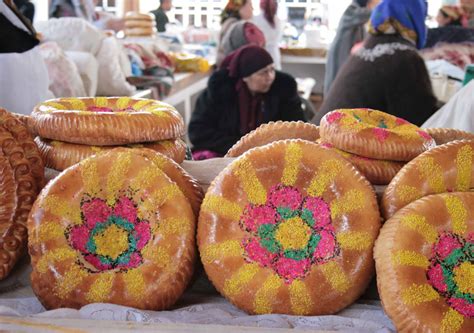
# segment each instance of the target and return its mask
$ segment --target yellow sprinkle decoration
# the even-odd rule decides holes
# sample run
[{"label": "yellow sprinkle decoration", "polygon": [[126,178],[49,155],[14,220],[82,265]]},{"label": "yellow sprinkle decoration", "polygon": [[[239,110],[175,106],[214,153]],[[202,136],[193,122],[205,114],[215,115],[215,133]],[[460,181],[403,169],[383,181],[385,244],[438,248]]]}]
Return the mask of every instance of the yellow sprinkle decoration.
[{"label": "yellow sprinkle decoration", "polygon": [[299,217],[295,217],[287,220],[281,223],[276,231],[275,235],[275,239],[282,245],[282,250],[298,250],[303,249],[306,247],[311,236],[311,230],[309,226]]},{"label": "yellow sprinkle decoration", "polygon": [[200,251],[201,261],[205,264],[209,264],[215,261],[223,258],[232,257],[238,257],[242,255],[243,251],[240,242],[235,240],[229,240],[223,242],[209,245],[205,247]]},{"label": "yellow sprinkle decoration", "polygon": [[132,154],[129,152],[125,152],[119,154],[108,176],[107,181],[107,203],[112,206],[115,202],[117,198],[118,193],[122,186],[132,161]]},{"label": "yellow sprinkle decoration", "polygon": [[96,107],[107,107],[108,105],[108,99],[105,97],[98,97],[94,98],[94,103]]},{"label": "yellow sprinkle decoration", "polygon": [[352,250],[361,251],[371,248],[373,246],[374,240],[371,235],[365,232],[354,232],[348,231],[346,232],[341,232],[336,235],[336,238],[340,245],[342,249],[348,250]]},{"label": "yellow sprinkle decoration", "polygon": [[139,269],[131,269],[126,272],[123,276],[123,278],[128,294],[132,297],[137,301],[142,300],[145,296],[145,282],[142,273]]},{"label": "yellow sprinkle decoration", "polygon": [[462,326],[464,322],[464,317],[460,313],[455,310],[451,308],[449,308],[445,314],[441,322],[440,333],[455,333],[459,331]]},{"label": "yellow sprinkle decoration", "polygon": [[341,171],[343,167],[343,163],[339,160],[329,160],[323,162],[321,166],[316,172],[316,176],[312,180],[306,192],[311,196],[321,196],[326,190],[330,184],[334,181],[337,176]]},{"label": "yellow sprinkle decoration", "polygon": [[237,204],[224,198],[213,195],[206,195],[206,196],[201,207],[201,211],[211,213],[217,213],[219,216],[230,219],[234,221],[238,221],[243,212],[243,208]]},{"label": "yellow sprinkle decoration", "polygon": [[82,223],[81,216],[80,208],[72,205],[67,201],[62,199],[55,195],[48,195],[43,202],[43,206],[46,210],[59,217],[67,220],[75,224],[79,224]]},{"label": "yellow sprinkle decoration", "polygon": [[131,99],[128,97],[120,97],[116,102],[117,109],[122,110],[128,108],[130,105]]},{"label": "yellow sprinkle decoration", "polygon": [[345,292],[350,288],[351,284],[348,278],[345,274],[341,267],[336,262],[332,261],[327,263],[320,266],[322,271],[325,276],[327,280],[335,290],[341,293]]},{"label": "yellow sprinkle decoration", "polygon": [[456,191],[468,191],[471,186],[471,176],[473,163],[473,157],[474,153],[472,147],[469,145],[465,145],[459,149],[456,159],[457,172],[456,185]]},{"label": "yellow sprinkle decoration", "polygon": [[411,266],[418,267],[425,269],[429,266],[429,259],[424,256],[423,255],[413,251],[404,250],[400,250],[400,251],[395,252],[392,257],[392,260],[395,265]]},{"label": "yellow sprinkle decoration", "polygon": [[426,218],[424,216],[413,214],[404,216],[401,220],[402,225],[415,231],[424,237],[429,243],[433,244],[437,240],[438,234],[435,228],[426,222]]},{"label": "yellow sprinkle decoration", "polygon": [[458,234],[462,235],[466,232],[467,228],[467,224],[468,214],[467,210],[464,204],[460,198],[452,195],[448,195],[444,197],[447,209],[451,218],[453,231]]},{"label": "yellow sprinkle decoration", "polygon": [[440,165],[436,164],[435,159],[431,157],[427,157],[417,165],[423,178],[427,179],[430,186],[434,193],[441,193],[446,192],[446,187],[444,181],[444,174],[442,169]]},{"label": "yellow sprinkle decoration", "polygon": [[305,315],[311,313],[311,308],[313,304],[309,295],[310,293],[304,282],[298,280],[294,280],[289,287],[291,308],[294,314],[299,315]]},{"label": "yellow sprinkle decoration", "polygon": [[84,192],[92,196],[96,196],[100,193],[101,187],[99,181],[99,177],[96,160],[91,160],[89,159],[82,163],[82,167],[81,171],[82,179],[84,186]]},{"label": "yellow sprinkle decoration", "polygon": [[147,105],[153,102],[152,100],[141,100],[133,105],[132,108],[136,111],[140,111]]},{"label": "yellow sprinkle decoration", "polygon": [[419,189],[415,187],[406,185],[401,185],[396,190],[398,198],[402,200],[402,202],[407,203],[412,202],[422,197],[423,195]]},{"label": "yellow sprinkle decoration", "polygon": [[140,212],[141,210],[148,211],[155,210],[167,202],[178,196],[184,197],[183,196],[181,189],[174,183],[168,186],[158,189],[150,195],[144,203],[139,208]]},{"label": "yellow sprinkle decoration", "polygon": [[61,262],[67,260],[74,260],[77,255],[75,251],[68,247],[64,247],[62,248],[58,248],[47,252],[42,256],[40,258],[37,263],[36,267],[39,273],[43,274],[47,272],[48,268],[58,262]]},{"label": "yellow sprinkle decoration", "polygon": [[144,259],[152,261],[154,265],[163,269],[172,268],[171,266],[173,266],[171,260],[171,256],[167,250],[167,249],[161,246],[157,246],[154,244],[148,244],[142,251]]},{"label": "yellow sprinkle decoration", "polygon": [[65,238],[64,229],[59,223],[51,221],[44,221],[37,227],[38,233],[38,237],[37,238],[33,237],[29,239],[30,242],[34,240],[36,240],[39,242],[45,242],[59,238]]},{"label": "yellow sprinkle decoration", "polygon": [[162,175],[162,173],[154,164],[153,166],[149,166],[141,170],[137,176],[131,181],[130,186],[132,189],[137,190],[148,188],[150,185],[158,175]]},{"label": "yellow sprinkle decoration", "polygon": [[123,229],[114,224],[105,229],[104,231],[94,236],[94,240],[97,247],[96,253],[103,256],[109,256],[114,260],[121,254],[127,250],[129,245],[128,242],[128,233]]},{"label": "yellow sprinkle decoration", "polygon": [[303,155],[301,145],[294,143],[290,143],[286,149],[285,160],[285,166],[283,171],[282,182],[285,185],[289,186],[293,186],[296,182],[300,165],[301,160]]},{"label": "yellow sprinkle decoration", "polygon": [[267,192],[259,180],[251,163],[246,157],[237,160],[234,169],[234,173],[239,179],[250,202],[254,204],[265,204],[267,196]]},{"label": "yellow sprinkle decoration", "polygon": [[165,219],[161,221],[158,227],[159,233],[165,238],[171,235],[180,235],[187,234],[190,230],[193,222],[183,215],[182,217],[173,217]]},{"label": "yellow sprinkle decoration", "polygon": [[454,279],[460,291],[467,294],[474,294],[474,265],[470,262],[466,261],[454,269]]},{"label": "yellow sprinkle decoration", "polygon": [[433,289],[430,285],[426,284],[419,285],[413,284],[410,287],[402,291],[402,299],[405,305],[415,306],[423,303],[430,302],[436,300],[440,297],[437,291]]},{"label": "yellow sprinkle decoration", "polygon": [[272,274],[271,276],[266,279],[263,285],[257,292],[255,297],[254,306],[254,310],[256,314],[262,314],[271,313],[273,301],[277,294],[278,290],[283,284],[281,279],[276,275]]},{"label": "yellow sprinkle decoration", "polygon": [[52,108],[58,110],[66,110],[66,106],[61,103],[53,102],[47,102],[42,105],[45,105],[47,108],[48,106],[48,110],[46,110],[46,112],[50,112],[55,111],[50,109],[49,108]]},{"label": "yellow sprinkle decoration", "polygon": [[115,273],[109,272],[99,274],[97,278],[93,283],[89,291],[85,296],[87,301],[93,303],[103,303],[109,300],[112,289],[114,277],[115,277]]},{"label": "yellow sprinkle decoration", "polygon": [[242,292],[248,283],[252,280],[255,275],[260,269],[257,264],[244,264],[229,280],[225,281],[224,288],[223,287],[224,292],[228,297],[232,297],[237,295]]},{"label": "yellow sprinkle decoration", "polygon": [[63,277],[59,278],[57,283],[54,289],[54,294],[58,296],[59,298],[64,299],[83,281],[83,279],[87,277],[88,273],[76,265],[71,265],[69,270],[65,273]]},{"label": "yellow sprinkle decoration", "polygon": [[340,198],[335,200],[330,204],[331,208],[331,218],[335,219],[341,216],[363,208],[366,204],[366,199],[364,195],[365,194],[358,190],[350,190]]},{"label": "yellow sprinkle decoration", "polygon": [[84,102],[82,100],[74,98],[69,98],[71,99],[66,99],[63,101],[67,101],[70,105],[73,110],[78,111],[86,110],[86,106]]}]

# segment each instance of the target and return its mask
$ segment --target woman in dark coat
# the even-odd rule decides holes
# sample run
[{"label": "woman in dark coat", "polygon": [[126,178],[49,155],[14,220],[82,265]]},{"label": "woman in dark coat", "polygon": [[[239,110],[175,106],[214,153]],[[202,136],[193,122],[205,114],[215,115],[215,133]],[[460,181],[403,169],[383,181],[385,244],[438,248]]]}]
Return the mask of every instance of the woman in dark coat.
[{"label": "woman in dark coat", "polygon": [[427,12],[427,6],[425,0],[384,0],[374,9],[369,24],[369,31],[370,35],[366,40],[363,47],[353,54],[340,70],[328,94],[325,99],[320,112],[312,121],[317,125],[326,113],[339,108],[370,108],[380,110],[404,119],[418,125],[422,124],[437,110],[437,100],[433,92],[429,76],[424,62],[416,49],[424,46],[426,38],[426,28],[424,22]]},{"label": "woman in dark coat", "polygon": [[296,81],[290,75],[274,70],[272,57],[266,50],[258,46],[250,45],[241,48],[228,56],[224,61],[220,69],[210,77],[207,88],[199,97],[189,125],[189,138],[194,147],[194,158],[200,159],[224,155],[242,136],[257,128],[260,124],[280,120],[292,121],[297,120],[305,120],[301,106],[301,101],[297,93]]}]

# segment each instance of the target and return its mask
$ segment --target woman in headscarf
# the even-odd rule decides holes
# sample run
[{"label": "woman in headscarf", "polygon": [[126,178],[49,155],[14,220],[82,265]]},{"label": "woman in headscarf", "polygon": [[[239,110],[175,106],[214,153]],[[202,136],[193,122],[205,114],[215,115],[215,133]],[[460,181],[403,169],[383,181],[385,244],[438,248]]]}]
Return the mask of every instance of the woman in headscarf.
[{"label": "woman in headscarf", "polygon": [[277,0],[260,0],[260,6],[261,12],[258,16],[254,17],[252,21],[261,29],[265,37],[266,43],[265,48],[270,54],[274,60],[275,68],[279,70],[281,69],[281,56],[279,46],[281,40],[283,35],[283,27],[281,22],[277,16],[278,4]]},{"label": "woman in headscarf", "polygon": [[194,159],[201,159],[222,156],[244,135],[257,128],[260,124],[272,121],[283,120],[289,121],[304,120],[300,99],[297,93],[296,81],[289,75],[275,70],[272,57],[264,48],[248,44],[228,56],[223,63],[223,67],[217,71],[210,77],[207,88],[199,97],[192,115],[188,130],[189,138],[194,147]]},{"label": "woman in headscarf", "polygon": [[325,71],[324,88],[324,94],[327,94],[338,72],[342,66],[349,57],[352,49],[354,45],[363,41],[366,35],[365,27],[364,26],[368,21],[370,17],[372,8],[380,1],[377,0],[354,0],[344,12],[339,23],[336,35],[330,47],[328,54],[328,58]]},{"label": "woman in headscarf", "polygon": [[261,47],[265,47],[266,40],[262,31],[254,24],[250,22],[246,21],[240,21],[235,24],[232,27],[228,32],[222,43],[222,49],[224,53],[224,58],[231,53],[243,46],[248,45],[256,45]]},{"label": "woman in headscarf", "polygon": [[419,126],[435,112],[437,104],[425,64],[417,50],[425,45],[426,35],[426,27],[424,21],[427,14],[427,3],[423,0],[383,0],[373,11],[369,24],[369,30],[370,36],[364,41],[364,46],[355,53],[351,55],[338,74],[324,101],[319,114],[312,121],[318,125],[323,116],[330,111],[340,108],[370,108],[380,110],[405,119]]},{"label": "woman in headscarf", "polygon": [[219,34],[219,39],[218,44],[216,64],[219,66],[225,57],[223,49],[223,43],[229,32],[234,25],[241,20],[250,20],[253,15],[253,9],[251,0],[229,0],[221,14],[221,30]]}]

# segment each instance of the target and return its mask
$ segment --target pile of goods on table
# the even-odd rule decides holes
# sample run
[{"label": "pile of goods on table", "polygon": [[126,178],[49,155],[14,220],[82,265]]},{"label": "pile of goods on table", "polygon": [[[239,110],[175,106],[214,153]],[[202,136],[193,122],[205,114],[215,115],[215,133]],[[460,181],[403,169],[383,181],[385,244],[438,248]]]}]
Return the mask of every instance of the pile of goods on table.
[{"label": "pile of goods on table", "polygon": [[[220,293],[236,306],[251,314],[323,315],[336,313],[355,302],[364,292],[375,274],[383,307],[399,331],[435,331],[474,332],[474,192],[474,135],[462,131],[438,129],[423,130],[403,120],[379,111],[364,109],[336,110],[326,115],[320,127],[300,122],[276,122],[263,125],[240,140],[226,155],[235,158],[218,174],[204,196],[195,179],[165,155],[143,147],[144,143],[176,138],[183,134],[182,120],[172,107],[156,101],[109,98],[48,101],[38,106],[28,123],[42,137],[59,143],[37,138],[47,164],[63,171],[44,188],[34,204],[28,218],[29,252],[31,257],[33,290],[46,308],[70,307],[77,308],[96,302],[111,303],[149,310],[167,309],[179,299],[191,279],[196,262],[201,262],[209,279]],[[90,154],[72,158],[62,150],[53,150],[65,146],[90,148]],[[2,184],[12,183],[14,173],[2,172]],[[2,185],[2,194],[15,193],[11,186]],[[33,172],[30,185],[39,189],[42,180],[33,181]],[[382,197],[378,203],[374,185],[388,185],[377,188]],[[130,148],[130,144],[139,142],[141,147]],[[44,154],[46,141],[50,154]]]}]

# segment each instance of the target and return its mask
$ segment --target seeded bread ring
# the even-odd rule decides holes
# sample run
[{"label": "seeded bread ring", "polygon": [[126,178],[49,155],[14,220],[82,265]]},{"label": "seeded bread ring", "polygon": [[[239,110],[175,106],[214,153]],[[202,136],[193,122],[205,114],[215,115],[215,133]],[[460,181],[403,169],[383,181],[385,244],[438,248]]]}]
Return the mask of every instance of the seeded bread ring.
[{"label": "seeded bread ring", "polygon": [[437,145],[442,145],[449,142],[457,140],[474,140],[474,134],[469,132],[451,128],[427,128],[426,131],[435,141]]},{"label": "seeded bread ring", "polygon": [[98,97],[96,98],[62,98],[45,102],[36,106],[32,114],[32,125],[40,137],[66,142],[88,145],[118,145],[166,140],[181,137],[184,133],[184,121],[174,107],[165,103],[149,99],[140,99],[125,97]]},{"label": "seeded bread ring", "polygon": [[[117,148],[117,146],[92,146],[75,144],[36,137],[35,141],[39,148],[43,159],[47,167],[60,171],[61,171],[95,154]],[[185,157],[186,151],[186,144],[180,139],[176,139],[174,140],[166,140],[155,142],[129,145],[126,147],[135,148],[147,148],[158,152],[172,159],[178,163],[182,163]]]},{"label": "seeded bread ring", "polygon": [[345,158],[356,167],[356,168],[362,175],[366,177],[369,182],[374,185],[388,185],[392,180],[405,164],[406,163],[401,162],[381,160],[372,159],[345,152],[336,148],[332,144],[320,142],[320,145],[329,149],[331,149]]},{"label": "seeded bread ring", "polygon": [[474,193],[454,192],[427,196],[411,203],[400,210],[385,223],[375,245],[374,255],[376,263],[378,288],[384,309],[394,324],[398,332],[450,332],[469,333],[474,331],[473,276],[474,220]]},{"label": "seeded bread ring", "polygon": [[314,143],[303,140],[284,140],[253,149],[239,157],[221,172],[210,186],[201,207],[198,226],[198,244],[202,261],[207,274],[218,291],[238,307],[252,314],[279,313],[294,315],[313,315],[332,314],[351,304],[363,293],[373,274],[374,266],[372,251],[380,226],[380,217],[374,192],[367,180],[348,162],[337,154]]},{"label": "seeded bread ring", "polygon": [[276,122],[271,122],[260,126],[243,137],[227,152],[226,157],[237,157],[249,150],[253,148],[262,146],[275,141],[289,139],[301,139],[315,142],[319,137],[319,127],[309,123],[305,123],[301,121],[288,122],[286,121],[278,121]]},{"label": "seeded bread ring", "polygon": [[195,220],[190,204],[177,185],[148,159],[130,150],[113,150],[89,158],[64,171],[46,186],[36,202],[28,221],[29,250],[33,270],[31,276],[33,290],[45,308],[51,309],[63,307],[79,308],[87,304],[100,302],[110,303],[147,310],[163,310],[173,305],[184,291],[192,275],[195,256]]},{"label": "seeded bread ring", "polygon": [[395,161],[409,161],[425,151],[435,146],[435,141],[425,132],[416,126],[402,119],[383,112],[369,109],[341,109],[326,114],[321,121],[320,131],[321,137],[324,141],[333,144],[336,148],[361,156],[375,159]]},{"label": "seeded bread ring", "polygon": [[474,141],[469,141],[465,140],[452,142],[432,149],[422,154],[404,166],[401,170],[387,187],[384,192],[382,199],[381,208],[384,218],[388,219],[403,207],[414,201],[427,195],[448,192],[467,192],[474,188]]}]

